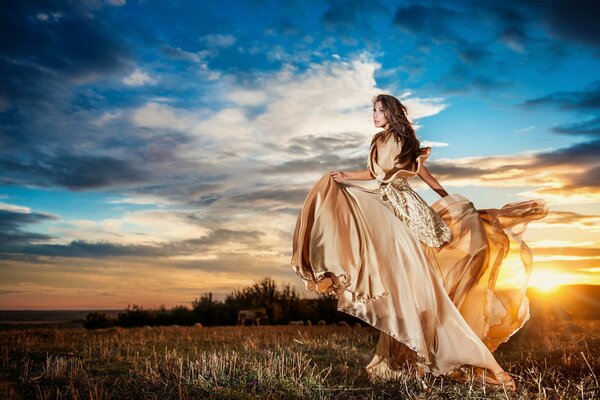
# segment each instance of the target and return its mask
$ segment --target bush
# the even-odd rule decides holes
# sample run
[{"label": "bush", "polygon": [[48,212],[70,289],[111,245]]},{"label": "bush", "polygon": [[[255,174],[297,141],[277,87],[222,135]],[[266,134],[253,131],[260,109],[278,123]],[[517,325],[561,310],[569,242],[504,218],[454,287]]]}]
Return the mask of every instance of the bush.
[{"label": "bush", "polygon": [[94,329],[100,329],[113,327],[116,323],[115,319],[109,317],[106,313],[100,312],[92,312],[86,316],[86,318],[83,324],[85,328],[89,330]]},{"label": "bush", "polygon": [[162,306],[156,309],[148,309],[135,305],[129,305],[125,311],[118,314],[117,319],[112,319],[104,313],[94,312],[87,315],[84,325],[87,329],[107,328],[116,325],[122,327],[177,325],[191,326],[200,322],[202,326],[229,325],[236,325],[238,312],[247,309],[266,309],[267,318],[260,324],[286,324],[293,320],[312,321],[324,320],[328,323],[342,321],[353,323],[359,320],[352,316],[337,311],[337,295],[321,295],[314,299],[301,299],[295,289],[288,284],[279,289],[271,277],[265,277],[240,290],[235,290],[226,296],[225,301],[217,301],[213,299],[212,293],[206,293],[193,301],[191,310],[184,306],[178,306],[169,310]]}]

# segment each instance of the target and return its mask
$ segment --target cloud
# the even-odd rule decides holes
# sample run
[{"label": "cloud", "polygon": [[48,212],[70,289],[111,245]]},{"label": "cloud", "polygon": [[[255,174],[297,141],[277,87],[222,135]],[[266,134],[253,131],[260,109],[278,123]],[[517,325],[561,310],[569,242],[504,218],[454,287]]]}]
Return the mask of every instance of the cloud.
[{"label": "cloud", "polygon": [[28,207],[12,204],[1,202],[0,203],[0,210],[12,212],[24,213],[28,213],[32,210]]},{"label": "cloud", "polygon": [[136,126],[141,127],[155,129],[168,129],[186,131],[192,125],[200,120],[200,114],[196,117],[191,113],[184,110],[180,110],[165,104],[154,102],[150,102],[134,110],[131,114],[131,120]]},{"label": "cloud", "polygon": [[446,41],[452,41],[458,36],[451,27],[455,18],[461,17],[461,13],[450,8],[437,6],[427,6],[419,4],[412,4],[410,5],[402,5],[397,8],[393,18],[393,23],[397,28],[406,33],[416,36],[424,34],[432,39],[434,42],[439,43]]},{"label": "cloud", "polygon": [[165,199],[150,195],[137,194],[135,193],[128,195],[125,192],[123,197],[118,197],[111,199],[106,202],[116,204],[128,204],[145,205],[149,205],[166,206],[174,203]]},{"label": "cloud", "polygon": [[[593,248],[595,243],[592,241],[582,241],[560,240],[544,239],[546,240],[532,241],[528,241],[528,246],[531,248],[538,248],[542,249],[549,248],[570,248],[574,247],[585,248]],[[548,216],[543,219],[545,220],[549,216],[555,212],[550,212]]]},{"label": "cloud", "polygon": [[554,211],[550,212],[546,218],[544,218],[543,223],[552,224],[558,224],[567,226],[571,226],[574,224],[578,226],[586,228],[595,227],[600,223],[600,215],[587,215],[569,211]]},{"label": "cloud", "polygon": [[[544,228],[548,228],[557,227],[579,229],[588,232],[600,232],[600,215],[588,215],[570,211],[551,211],[543,220],[535,221],[534,225]],[[557,247],[555,243],[552,247]]]},{"label": "cloud", "polygon": [[518,129],[513,131],[515,133],[525,133],[533,130],[536,128],[533,126],[529,126],[527,127]]},{"label": "cloud", "polygon": [[[22,108],[28,104],[39,108],[52,109],[56,102],[64,100],[68,95],[64,88],[109,77],[121,75],[128,68],[132,55],[130,50],[120,38],[105,27],[101,21],[93,18],[90,9],[85,2],[72,2],[62,4],[60,13],[55,12],[55,6],[29,2],[16,2],[10,6],[10,11],[0,14],[0,36],[12,38],[4,42],[0,62],[0,75],[4,77],[0,82],[0,92],[7,96],[11,105]],[[30,17],[37,14],[37,18]]]},{"label": "cloud", "polygon": [[473,68],[464,64],[455,63],[440,79],[435,81],[435,85],[441,93],[450,94],[458,94],[467,93],[473,88],[477,89],[483,94],[492,94],[499,90],[511,87],[513,84],[510,80],[495,77],[481,72],[480,68]]},{"label": "cloud", "polygon": [[[474,88],[486,95],[498,90],[513,86],[514,82],[503,77],[511,74],[515,63],[532,63],[542,58],[549,58],[554,61],[542,67],[547,70],[555,68],[574,42],[598,48],[598,35],[592,35],[599,28],[590,26],[598,15],[598,6],[590,1],[573,6],[565,0],[555,1],[550,5],[543,1],[533,0],[517,3],[481,2],[466,0],[461,2],[427,4],[411,3],[398,5],[391,23],[398,31],[411,36],[416,42],[417,49],[429,54],[431,45],[443,45],[447,50],[456,54],[456,60],[450,58],[452,67],[439,79],[431,82],[431,89],[443,88],[442,94],[463,94]],[[514,62],[507,65],[505,51],[497,48],[498,42],[511,52]],[[469,25],[469,35],[462,29],[455,28]],[[544,33],[543,37],[539,35],[540,28]]]},{"label": "cloud", "polygon": [[[557,125],[552,128],[552,132],[568,135],[587,136],[593,138],[597,138],[600,133],[600,81],[596,81],[589,84],[581,90],[565,91],[551,93],[541,97],[530,99],[517,105],[522,108],[538,108],[544,106],[552,107],[568,111],[574,111],[587,114],[591,113],[595,116],[584,120],[568,124]],[[591,149],[598,151],[597,141],[591,141]],[[577,147],[577,151],[583,151],[584,153],[588,150],[581,147]]]},{"label": "cloud", "polygon": [[342,31],[347,33],[356,32],[357,26],[361,26],[364,33],[364,38],[367,38],[372,28],[371,24],[376,16],[386,16],[390,11],[385,4],[375,1],[358,0],[342,1],[334,0],[329,2],[328,8],[323,14],[321,19],[326,28],[338,31]]},{"label": "cloud", "polygon": [[200,37],[200,41],[209,46],[213,47],[217,47],[226,48],[232,46],[236,43],[237,39],[233,35],[229,34],[211,34]]},{"label": "cloud", "polygon": [[[600,131],[600,115],[580,122],[559,125],[552,128],[553,132],[562,134],[586,136],[592,139],[563,148],[537,154],[533,166],[543,177],[541,181],[547,183],[544,188],[537,190],[538,193],[556,198],[578,198],[587,202],[597,200],[600,196],[600,161],[597,156],[600,152],[600,141],[597,136]],[[549,106],[561,109],[587,113],[591,112],[597,114],[600,109],[600,81],[595,81],[588,85],[582,90],[557,92],[523,102],[518,106],[526,108]],[[552,178],[544,173],[544,169],[557,172]]]},{"label": "cloud", "polygon": [[[29,256],[44,257],[78,258],[87,259],[131,257],[135,258],[148,259],[150,263],[155,263],[160,259],[208,261],[222,263],[227,257],[248,258],[270,255],[277,255],[269,245],[262,240],[264,233],[258,231],[240,230],[236,231],[224,228],[206,229],[207,234],[202,237],[168,242],[155,242],[147,244],[121,243],[106,241],[73,240],[63,244],[52,244],[42,243],[47,236],[22,232],[9,242],[5,242],[0,248],[0,253],[5,253],[2,258],[7,259],[23,260],[22,256]],[[82,237],[87,233],[82,229]],[[193,236],[188,233],[187,237]],[[18,257],[14,258],[16,252]]]},{"label": "cloud", "polygon": [[94,121],[94,124],[101,127],[106,125],[108,123],[121,117],[123,114],[121,111],[117,110],[116,111],[110,112],[106,112],[101,116]]},{"label": "cloud", "polygon": [[457,43],[464,40],[456,30],[452,29],[453,26],[460,26],[460,22],[492,21],[496,39],[503,43],[509,48],[517,52],[523,52],[529,42],[537,40],[527,32],[532,29],[529,25],[533,17],[553,37],[568,43],[574,41],[581,44],[596,47],[600,44],[597,20],[600,16],[600,8],[596,2],[590,0],[574,3],[564,0],[549,2],[537,0],[529,0],[517,3],[480,2],[472,0],[460,1],[449,6],[427,5],[419,4],[399,5],[393,19],[394,25],[401,30],[413,35],[428,35],[435,43],[448,42]]},{"label": "cloud", "polygon": [[274,36],[278,34],[281,34],[285,36],[290,36],[298,34],[301,32],[301,28],[296,24],[292,21],[290,17],[286,15],[275,17],[266,30],[264,35],[270,36]]},{"label": "cloud", "polygon": [[28,208],[10,204],[2,203],[3,205],[0,209],[0,249],[10,250],[15,246],[25,243],[48,241],[52,238],[50,235],[30,232],[24,230],[25,227],[52,220],[58,219],[58,216],[48,213],[31,212]]},{"label": "cloud", "polygon": [[5,177],[2,181],[6,183],[25,185],[35,185],[41,187],[52,187],[56,186],[63,187],[73,190],[82,190],[116,186],[124,186],[135,183],[144,183],[147,179],[147,175],[129,160],[123,160],[108,156],[74,154],[67,152],[62,152],[51,156],[44,154],[36,154],[34,158],[20,159],[13,156],[0,161],[0,170]]},{"label": "cloud", "polygon": [[60,12],[53,12],[49,13],[38,13],[36,16],[37,19],[41,21],[46,21],[55,22],[61,19],[64,15]]},{"label": "cloud", "polygon": [[524,108],[532,108],[542,106],[550,106],[559,108],[564,110],[587,111],[596,111],[600,110],[600,81],[595,81],[587,85],[583,90],[569,91],[564,91],[552,93],[544,96],[528,100],[518,105]]},{"label": "cloud", "polygon": [[151,84],[156,83],[156,80],[149,75],[145,72],[137,68],[136,68],[134,72],[130,75],[122,79],[124,83],[129,86],[141,86],[147,84]]},{"label": "cloud", "polygon": [[467,46],[458,49],[459,55],[460,60],[464,63],[477,67],[483,62],[488,60],[491,56],[491,52],[483,48],[479,48],[474,46],[468,47]]},{"label": "cloud", "polygon": [[600,47],[600,27],[597,22],[600,17],[600,6],[597,1],[589,0],[574,2],[566,0],[561,0],[549,2],[534,0],[529,0],[524,3],[529,5],[537,11],[542,16],[542,20],[547,26],[552,33],[561,38],[566,42],[573,41],[596,48]]},{"label": "cloud", "polygon": [[210,52],[205,51],[191,52],[182,50],[180,47],[173,47],[169,45],[161,45],[161,50],[164,54],[173,59],[180,60],[189,61],[193,62],[198,63],[202,62],[204,58],[210,54]]},{"label": "cloud", "polygon": [[552,128],[552,131],[558,133],[570,135],[595,136],[600,135],[600,116],[594,118],[579,122],[568,124],[559,125]]},{"label": "cloud", "polygon": [[19,246],[15,248],[19,253],[42,256],[59,257],[93,258],[106,257],[121,257],[125,256],[146,257],[156,257],[162,255],[161,249],[157,247],[137,245],[122,245],[114,243],[93,243],[82,241],[73,241],[66,245],[56,244],[32,244]]},{"label": "cloud", "polygon": [[[68,150],[27,148],[0,162],[0,170],[6,182],[47,187],[62,187],[71,190],[121,190],[120,204],[154,205],[160,209],[131,212],[103,221],[65,220],[51,228],[54,236],[45,246],[28,247],[27,251],[66,257],[70,254],[91,257],[107,254],[129,256],[139,250],[140,256],[157,256],[155,246],[181,242],[186,238],[202,236],[206,229],[246,230],[250,226],[259,226],[266,236],[264,248],[270,251],[285,247],[298,205],[304,199],[311,181],[333,168],[359,169],[365,167],[369,141],[375,130],[371,125],[371,97],[379,91],[375,84],[374,74],[379,65],[365,55],[349,60],[341,59],[313,65],[302,72],[286,67],[274,72],[257,74],[251,84],[226,76],[213,89],[215,111],[207,108],[187,109],[160,102],[150,102],[128,109],[123,107],[111,112],[103,111],[89,116],[88,123],[94,127],[88,144],[78,137],[78,153]],[[405,91],[399,95],[408,108],[411,118],[415,120],[441,112],[446,106],[441,98],[424,98]],[[177,206],[190,210],[190,218],[173,210]],[[174,245],[172,255],[190,256]],[[70,139],[58,137],[55,142],[69,146]],[[85,131],[86,119],[81,119],[79,129]],[[80,151],[85,142],[87,151]],[[284,262],[280,255],[277,262]]]},{"label": "cloud", "polygon": [[424,147],[445,147],[449,146],[449,144],[445,142],[427,141],[421,141],[421,146]]},{"label": "cloud", "polygon": [[511,156],[473,157],[457,159],[441,159],[430,163],[428,168],[448,185],[455,186],[507,187],[526,188],[530,190],[520,194],[525,197],[543,197],[558,203],[597,202],[600,198],[600,161],[597,156],[600,151],[600,140],[592,140],[549,151]]},{"label": "cloud", "polygon": [[[297,73],[283,69],[275,74],[257,75],[251,87],[235,86],[227,89],[229,99],[235,104],[226,108],[197,125],[194,130],[200,136],[210,136],[214,138],[230,137],[256,140],[260,143],[272,142],[276,139],[280,143],[307,135],[329,135],[335,132],[358,132],[373,131],[369,116],[365,115],[373,95],[380,91],[375,85],[374,74],[379,65],[366,57],[349,60],[330,61],[312,65],[305,72]],[[412,118],[418,118],[438,113],[445,108],[442,99],[422,99],[410,96],[405,99]],[[261,105],[259,112],[250,114],[247,107]]]}]

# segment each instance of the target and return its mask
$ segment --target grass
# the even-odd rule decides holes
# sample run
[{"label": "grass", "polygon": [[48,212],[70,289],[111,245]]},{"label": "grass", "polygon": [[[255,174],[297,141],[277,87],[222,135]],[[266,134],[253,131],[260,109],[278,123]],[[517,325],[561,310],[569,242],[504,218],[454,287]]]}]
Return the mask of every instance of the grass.
[{"label": "grass", "polygon": [[503,389],[474,382],[461,383],[441,377],[428,376],[421,380],[417,379],[414,370],[407,369],[405,377],[398,381],[371,384],[364,369],[373,355],[379,332],[369,327],[307,326],[216,327],[162,327],[89,331],[79,328],[48,329],[43,328],[0,331],[1,360],[0,399],[175,399],[211,398],[215,399],[294,398],[304,399],[391,398],[440,399],[522,398],[533,399],[592,399],[600,397],[600,320],[575,320],[571,321],[529,321],[524,328],[494,353],[500,364],[513,375],[517,385],[517,393],[506,393]]}]

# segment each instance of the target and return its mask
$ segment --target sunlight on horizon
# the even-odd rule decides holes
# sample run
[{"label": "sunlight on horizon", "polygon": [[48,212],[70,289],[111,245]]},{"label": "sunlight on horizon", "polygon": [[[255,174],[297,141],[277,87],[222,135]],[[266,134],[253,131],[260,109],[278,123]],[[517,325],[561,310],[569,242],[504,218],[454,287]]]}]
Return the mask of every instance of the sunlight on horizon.
[{"label": "sunlight on horizon", "polygon": [[547,271],[542,271],[538,273],[532,273],[531,279],[528,287],[533,287],[539,291],[547,293],[551,292],[555,290],[562,284],[563,280],[563,274]]},{"label": "sunlight on horizon", "polygon": [[528,287],[532,287],[541,292],[548,293],[555,291],[561,286],[575,283],[573,277],[568,274],[550,270],[545,270],[534,270],[531,274]]},{"label": "sunlight on horizon", "polygon": [[[580,269],[576,272],[572,272],[565,270],[560,259],[552,258],[545,259],[539,256],[534,258],[531,274],[527,282],[527,287],[543,293],[552,293],[562,286],[569,285],[599,285],[600,283],[594,268]],[[518,252],[516,244],[511,241],[511,247],[509,252],[503,260],[497,279],[497,286],[500,288],[515,288],[519,287],[525,283],[525,268]]]}]

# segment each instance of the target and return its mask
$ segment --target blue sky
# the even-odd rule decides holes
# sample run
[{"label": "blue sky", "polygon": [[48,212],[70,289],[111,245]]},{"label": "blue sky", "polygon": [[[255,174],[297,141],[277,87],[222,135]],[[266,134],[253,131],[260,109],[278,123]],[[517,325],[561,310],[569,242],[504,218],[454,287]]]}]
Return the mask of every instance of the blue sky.
[{"label": "blue sky", "polygon": [[[220,295],[265,275],[301,286],[290,267],[291,235],[297,214],[312,183],[332,169],[353,170],[365,168],[369,140],[376,131],[371,122],[371,97],[382,91],[399,97],[407,106],[421,140],[434,148],[428,166],[449,192],[462,193],[482,209],[531,198],[546,198],[553,213],[543,222],[532,224],[525,237],[533,246],[538,269],[558,272],[575,282],[597,283],[600,270],[600,139],[600,8],[595,1],[512,2],[434,1],[369,2],[365,1],[217,1],[8,1],[1,11],[0,95],[0,308],[72,308],[186,304],[208,290]],[[437,195],[414,180],[414,185],[427,201],[435,201]]]}]

